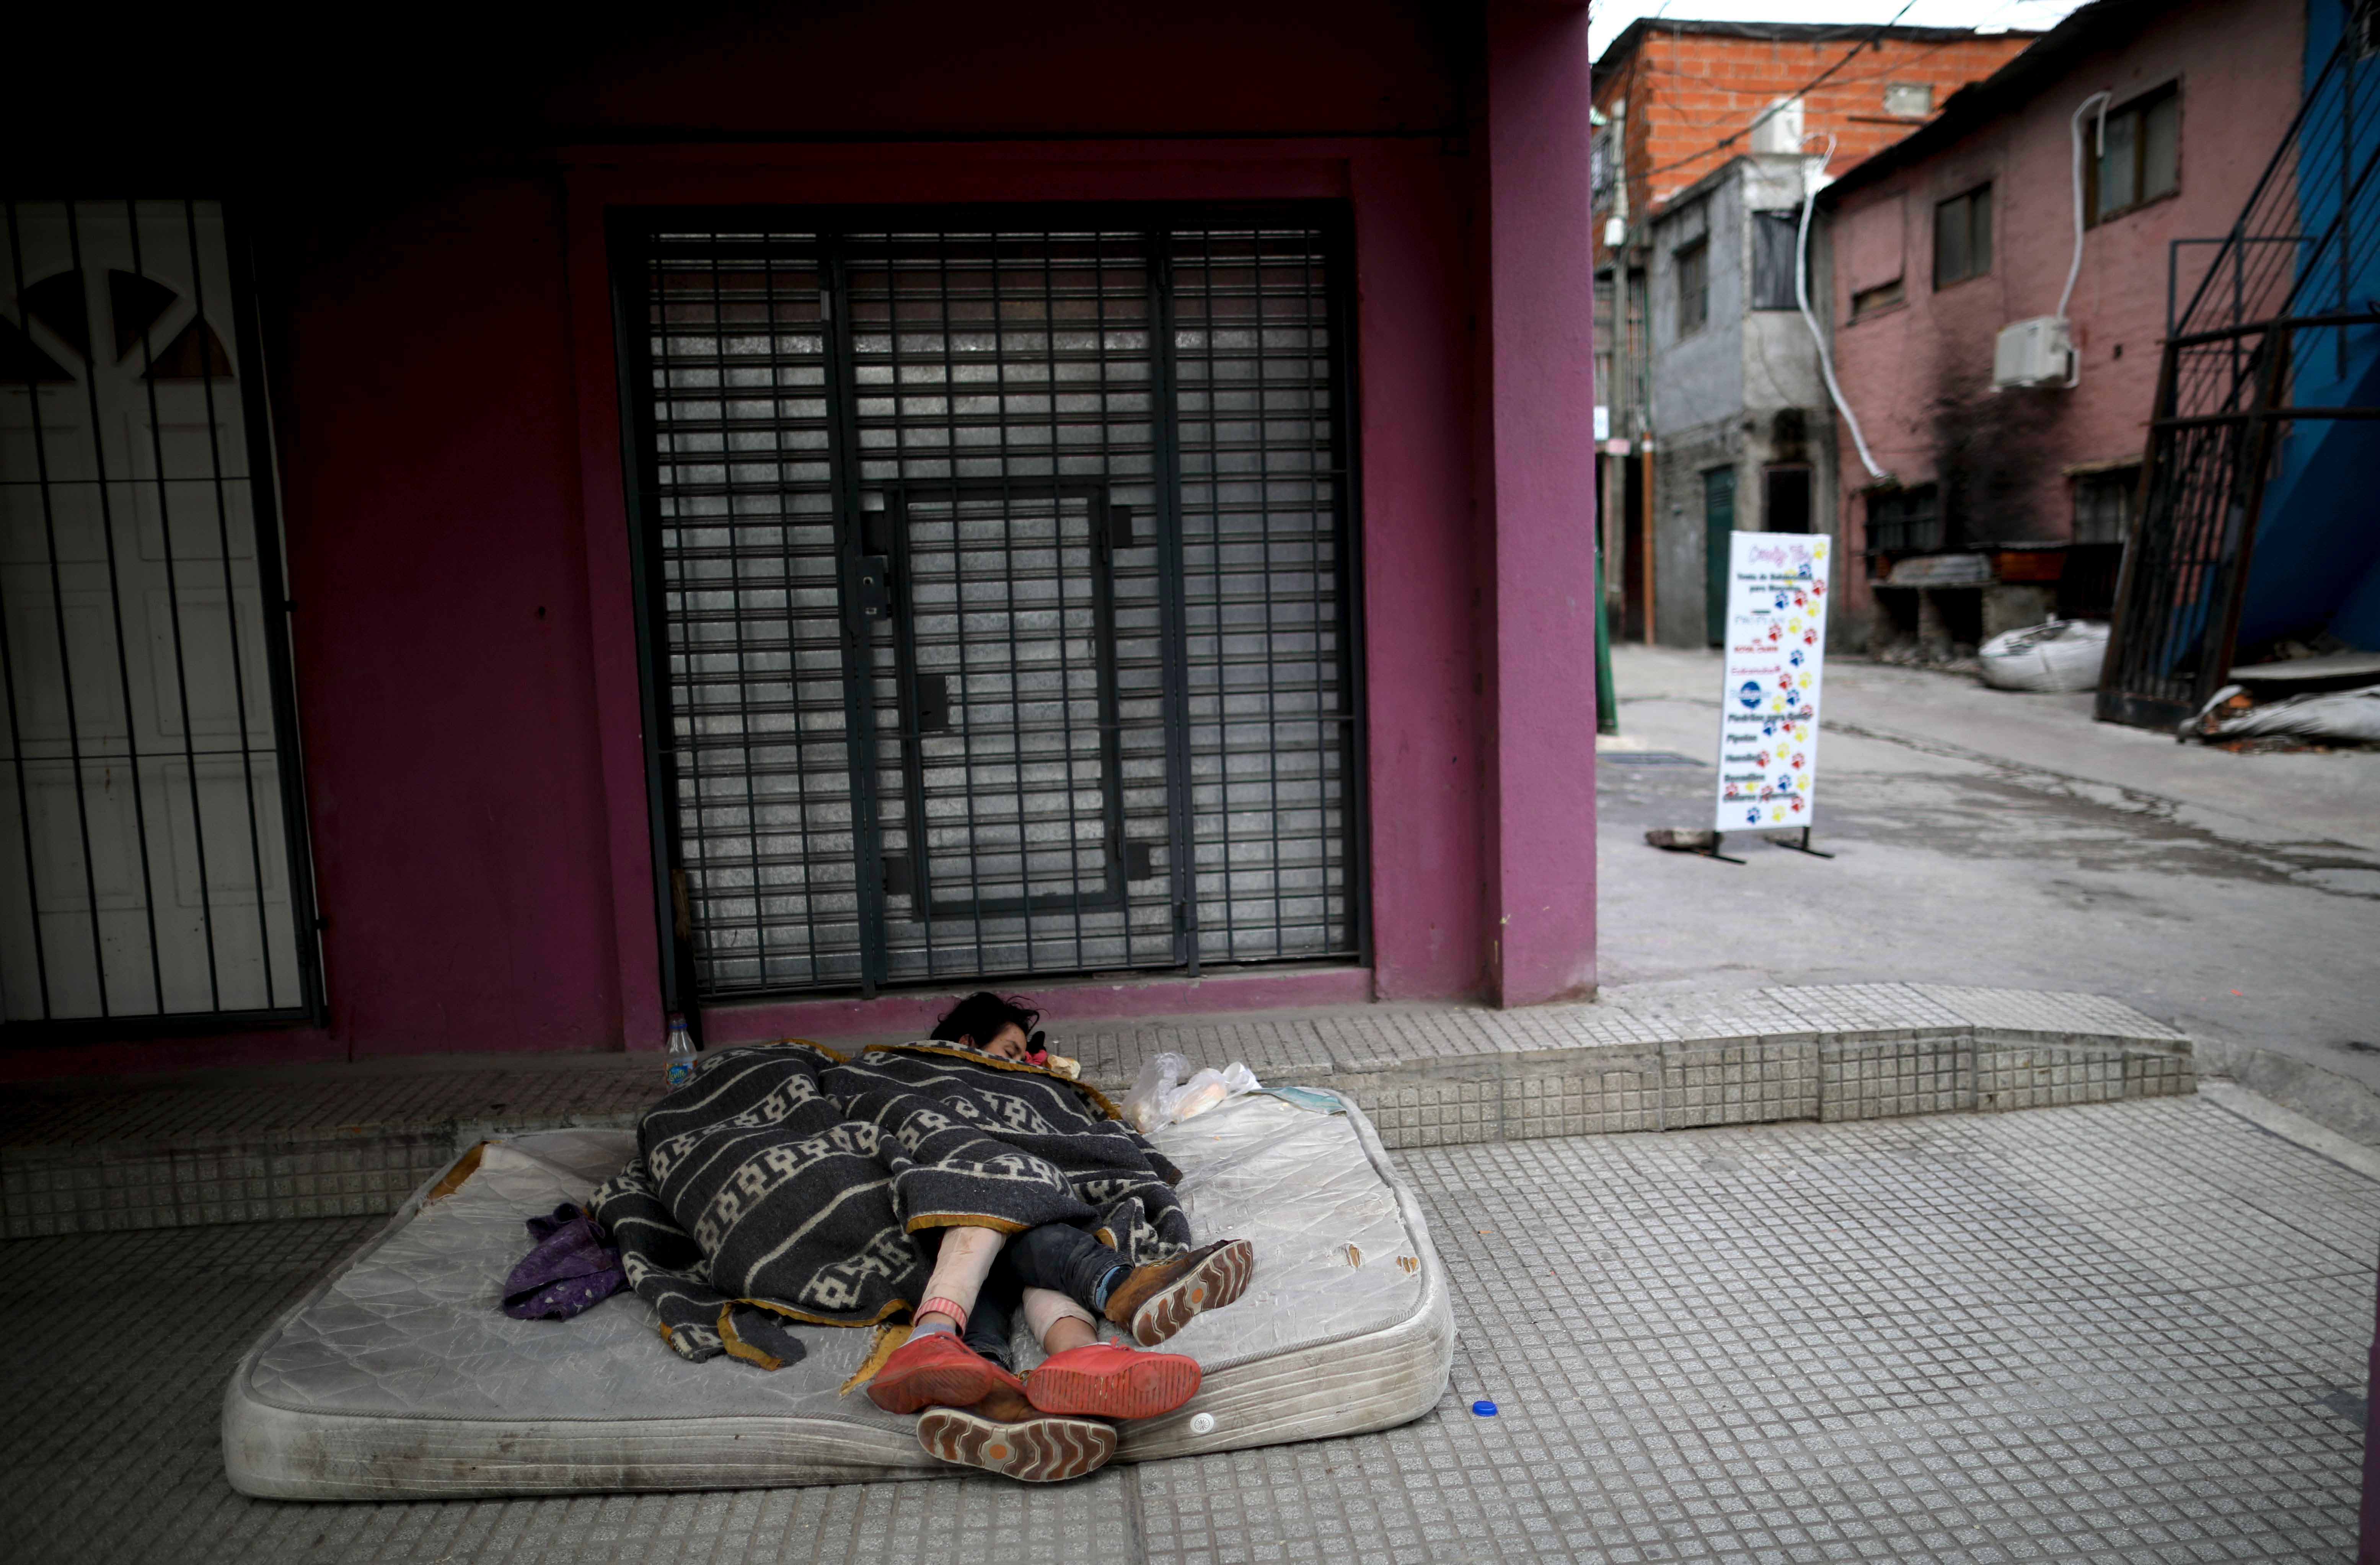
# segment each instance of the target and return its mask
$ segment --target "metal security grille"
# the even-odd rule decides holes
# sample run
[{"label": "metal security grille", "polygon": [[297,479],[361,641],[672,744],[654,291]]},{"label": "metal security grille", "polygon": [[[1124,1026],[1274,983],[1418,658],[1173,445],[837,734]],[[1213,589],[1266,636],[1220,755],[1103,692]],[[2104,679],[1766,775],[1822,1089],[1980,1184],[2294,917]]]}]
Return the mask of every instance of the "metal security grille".
[{"label": "metal security grille", "polygon": [[2333,421],[2380,418],[2356,382],[2380,319],[2374,251],[2380,251],[2380,77],[2350,28],[2315,79],[2240,215],[2178,318],[2172,306],[2183,241],[2175,241],[2168,263],[2169,323],[2141,490],[2142,503],[2123,558],[2109,649],[2095,706],[2100,719],[2166,730],[2201,710],[2228,678],[2267,488],[2290,443]]},{"label": "metal security grille", "polygon": [[321,995],[298,782],[285,614],[257,349],[220,205],[198,200],[0,201],[0,1015],[10,1029],[287,1021],[319,1014]]},{"label": "metal security grille", "polygon": [[696,230],[681,218],[620,224],[625,334],[654,707],[656,805],[674,940],[673,1000],[1230,963],[1351,958],[1360,951],[1342,382],[1336,253],[1322,224],[1056,226],[1018,233],[927,220],[898,224],[775,224],[743,215]]}]

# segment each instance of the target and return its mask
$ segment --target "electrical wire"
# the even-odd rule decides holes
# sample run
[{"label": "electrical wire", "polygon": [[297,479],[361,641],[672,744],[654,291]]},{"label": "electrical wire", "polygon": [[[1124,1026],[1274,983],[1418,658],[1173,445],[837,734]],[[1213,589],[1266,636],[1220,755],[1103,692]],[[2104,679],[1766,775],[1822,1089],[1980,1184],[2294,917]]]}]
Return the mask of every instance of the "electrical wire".
[{"label": "electrical wire", "polygon": [[[1929,45],[1894,63],[1864,75],[1844,78],[1833,83],[1839,89],[1909,74],[1924,60],[1956,44],[1973,41],[1969,39],[1953,39]],[[1688,129],[1704,130],[1726,123],[1741,112],[1739,107],[1707,119],[1693,118],[1682,115],[1672,116],[1670,124]],[[1646,75],[1694,80],[1693,74],[1673,67],[1648,64],[1639,68]],[[1923,118],[1912,116],[1908,122],[1912,129],[1924,122]],[[1953,84],[1952,91],[1966,82]]]},{"label": "electrical wire", "polygon": [[[2072,200],[2074,229],[2074,242],[2070,270],[2055,313],[2059,320],[2068,319],[2068,308],[2078,279],[2082,259],[2085,227],[2082,125],[2095,103],[2099,112],[2095,153],[2104,160],[2107,109],[2113,97],[2110,91],[2101,91],[2089,95],[2077,108],[2070,121],[2072,150]],[[2069,332],[2070,376],[2065,385],[2070,389],[2080,384],[2081,353],[2072,346],[2070,326]]]},{"label": "electrical wire", "polygon": [[1811,308],[1808,296],[1807,243],[1814,200],[1838,143],[1833,133],[1825,133],[1827,146],[1814,171],[1806,155],[1803,159],[1803,200],[1797,236],[1795,279],[1797,307],[1815,344],[1825,383],[1833,402],[1849,427],[1859,458],[1876,482],[1892,482],[1892,475],[1876,463],[1866,443],[1861,426],[1840,387],[1832,363],[1830,348]]},{"label": "electrical wire", "polygon": [[[1839,73],[1913,6],[1917,0],[1906,1],[1889,18],[1872,29],[1843,57],[1816,77],[1784,96],[1788,99],[1803,96]],[[1647,171],[1643,177],[1647,178],[1680,168],[1729,146],[1749,135],[1755,127],[1747,127],[1696,152]],[[1764,115],[1755,121],[1755,126],[1768,116]]]}]

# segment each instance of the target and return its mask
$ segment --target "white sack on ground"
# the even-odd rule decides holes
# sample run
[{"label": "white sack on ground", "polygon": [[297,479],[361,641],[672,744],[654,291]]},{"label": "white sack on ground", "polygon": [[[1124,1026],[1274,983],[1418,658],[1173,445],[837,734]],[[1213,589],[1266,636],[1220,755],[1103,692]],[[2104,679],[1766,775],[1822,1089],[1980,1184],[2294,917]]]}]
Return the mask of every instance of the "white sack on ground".
[{"label": "white sack on ground", "polygon": [[2042,625],[2000,634],[1984,644],[1979,655],[1984,680],[1997,688],[2046,693],[2082,691],[2096,686],[2109,635],[2109,626],[2104,622],[2052,620]]},{"label": "white sack on ground", "polygon": [[1167,1050],[1147,1061],[1122,1105],[1124,1118],[1146,1135],[1165,1125],[1184,1121],[1233,1097],[1261,1090],[1261,1083],[1245,1063],[1235,1062],[1220,1072],[1206,1068],[1192,1074],[1186,1056]]},{"label": "white sack on ground", "polygon": [[2380,744],[2380,685],[2349,691],[2310,694],[2258,705],[2215,723],[2210,736],[2217,738],[2283,735],[2323,741]]}]

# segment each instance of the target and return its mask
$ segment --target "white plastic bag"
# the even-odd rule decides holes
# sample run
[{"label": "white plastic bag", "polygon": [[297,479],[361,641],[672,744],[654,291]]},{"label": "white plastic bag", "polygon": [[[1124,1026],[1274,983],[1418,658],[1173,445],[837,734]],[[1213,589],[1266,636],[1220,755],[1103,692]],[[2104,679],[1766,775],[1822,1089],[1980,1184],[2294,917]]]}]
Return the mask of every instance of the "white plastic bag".
[{"label": "white plastic bag", "polygon": [[2052,620],[2042,625],[2003,633],[1987,640],[1978,652],[1985,683],[1999,688],[2037,692],[2075,692],[2096,686],[2110,631],[2105,622]]},{"label": "white plastic bag", "polygon": [[1145,1062],[1122,1105],[1126,1120],[1145,1135],[1165,1122],[1163,1105],[1176,1091],[1181,1079],[1190,1069],[1186,1056],[1169,1051],[1157,1054]]},{"label": "white plastic bag", "polygon": [[2300,695],[2253,706],[2233,716],[2219,719],[2211,725],[2212,735],[2220,738],[2280,735],[2338,743],[2380,744],[2380,685],[2343,691]]},{"label": "white plastic bag", "polygon": [[1187,1120],[1237,1096],[1257,1090],[1260,1085],[1251,1070],[1243,1063],[1235,1062],[1220,1072],[1207,1068],[1196,1073],[1164,1101],[1165,1122],[1177,1122]]},{"label": "white plastic bag", "polygon": [[1122,1105],[1127,1120],[1145,1134],[1167,1124],[1192,1118],[1234,1097],[1259,1090],[1261,1084],[1245,1063],[1234,1062],[1220,1072],[1205,1068],[1183,1079],[1191,1067],[1185,1056],[1170,1051],[1158,1054],[1146,1062]]}]

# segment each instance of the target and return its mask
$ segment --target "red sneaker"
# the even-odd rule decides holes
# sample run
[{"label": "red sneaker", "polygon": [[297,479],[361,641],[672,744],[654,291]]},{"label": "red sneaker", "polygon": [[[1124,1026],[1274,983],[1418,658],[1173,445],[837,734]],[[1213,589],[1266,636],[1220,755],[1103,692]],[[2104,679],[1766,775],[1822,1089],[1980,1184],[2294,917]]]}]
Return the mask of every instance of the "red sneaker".
[{"label": "red sneaker", "polygon": [[1021,1392],[1025,1387],[1017,1378],[968,1348],[952,1332],[914,1335],[889,1357],[866,1389],[871,1401],[886,1412],[906,1414],[929,1406],[971,1407],[1000,1388]]},{"label": "red sneaker", "polygon": [[1136,1351],[1111,1342],[1098,1342],[1071,1349],[1050,1357],[1027,1376],[1024,1389],[1033,1406],[1044,1413],[1133,1420],[1158,1416],[1179,1408],[1197,1391],[1202,1378],[1199,1364],[1185,1355]]}]

